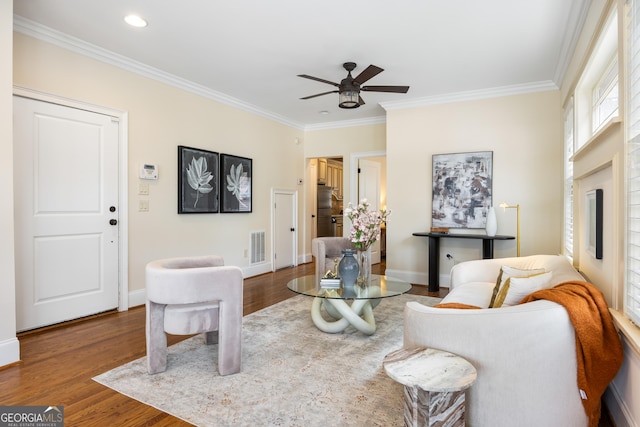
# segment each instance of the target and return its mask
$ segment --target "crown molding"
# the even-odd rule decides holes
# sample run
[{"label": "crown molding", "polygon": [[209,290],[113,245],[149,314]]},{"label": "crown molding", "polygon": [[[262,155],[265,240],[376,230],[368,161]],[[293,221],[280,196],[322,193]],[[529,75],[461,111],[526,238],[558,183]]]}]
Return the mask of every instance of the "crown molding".
[{"label": "crown molding", "polygon": [[452,93],[400,101],[391,101],[380,103],[383,108],[388,111],[437,105],[442,104],[485,99],[510,96],[529,93],[548,91],[555,90],[559,90],[558,86],[552,81],[544,81],[531,83],[468,91]]},{"label": "crown molding", "polygon": [[13,19],[13,27],[14,31],[21,33],[82,55],[172,86],[203,97],[274,121],[304,131],[304,124],[292,121],[287,118],[201,85],[139,62],[130,58],[113,52],[24,18],[14,14]]},{"label": "crown molding", "polygon": [[382,124],[386,123],[386,116],[377,116],[368,118],[339,121],[328,122],[315,124],[306,125],[304,128],[305,131],[313,131],[322,130],[343,128],[350,127],[365,126],[369,125]]},{"label": "crown molding", "polygon": [[575,52],[576,47],[590,8],[592,0],[585,0],[581,2],[573,2],[569,16],[570,22],[568,22],[566,27],[567,31],[565,32],[554,75],[554,81],[562,83],[571,60]]}]

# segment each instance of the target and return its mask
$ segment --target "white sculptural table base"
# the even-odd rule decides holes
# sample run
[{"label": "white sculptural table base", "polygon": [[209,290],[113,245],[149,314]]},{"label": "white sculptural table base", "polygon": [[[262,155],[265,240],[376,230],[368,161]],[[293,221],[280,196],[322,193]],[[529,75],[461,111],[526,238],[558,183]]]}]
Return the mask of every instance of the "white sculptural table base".
[{"label": "white sculptural table base", "polygon": [[[293,279],[288,282],[287,286],[291,291],[314,298],[311,308],[311,314],[312,320],[316,327],[325,333],[338,333],[343,331],[351,325],[364,334],[371,335],[377,330],[373,310],[383,299],[401,295],[411,290],[411,284],[397,279],[389,278],[383,275],[371,274],[371,284],[364,286],[342,286],[338,288],[323,288],[315,275],[309,275]],[[327,316],[323,316],[322,309],[334,320],[326,320]]]},{"label": "white sculptural table base", "polygon": [[[374,300],[362,299],[354,300],[350,307],[345,300],[339,299],[331,299],[316,297],[313,301],[311,309],[311,314],[312,320],[318,329],[324,332],[331,333],[338,333],[344,331],[350,324],[364,334],[371,335],[376,332],[376,325],[373,313],[373,308],[379,304],[380,300]],[[327,321],[322,317],[321,310],[324,305],[325,311],[336,321]]]},{"label": "white sculptural table base", "polygon": [[404,416],[405,426],[416,427],[420,426],[457,427],[465,425],[465,390],[471,386],[477,377],[477,373],[475,369],[468,361],[454,354],[424,347],[416,347],[394,351],[386,356],[383,363],[386,372],[394,380],[404,385]]}]

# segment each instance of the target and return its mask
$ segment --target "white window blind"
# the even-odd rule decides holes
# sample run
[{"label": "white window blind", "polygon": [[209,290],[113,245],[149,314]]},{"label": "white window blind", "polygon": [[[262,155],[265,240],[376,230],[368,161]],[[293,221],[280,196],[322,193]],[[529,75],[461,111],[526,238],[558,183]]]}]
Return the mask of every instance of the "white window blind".
[{"label": "white window blind", "polygon": [[593,125],[593,130],[594,134],[598,130],[612,117],[617,116],[619,103],[618,96],[618,62],[616,54],[605,70],[593,89],[592,97]]},{"label": "white window blind", "polygon": [[626,227],[627,249],[625,295],[625,312],[636,324],[640,325],[640,0],[632,0],[629,10],[630,26],[629,31],[630,39],[628,44],[629,48],[628,54],[629,58],[628,83],[629,88],[628,115],[626,122],[628,139],[627,144],[627,222]]},{"label": "white window blind", "polygon": [[571,99],[565,112],[564,129],[565,156],[564,163],[564,245],[565,255],[573,257],[573,162],[570,160],[574,152],[574,114],[573,99]]}]

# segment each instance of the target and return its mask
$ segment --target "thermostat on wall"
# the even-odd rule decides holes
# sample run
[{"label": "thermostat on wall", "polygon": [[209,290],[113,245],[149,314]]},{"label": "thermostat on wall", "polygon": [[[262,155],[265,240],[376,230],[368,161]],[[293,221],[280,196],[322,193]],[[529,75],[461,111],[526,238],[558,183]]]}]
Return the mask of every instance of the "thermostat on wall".
[{"label": "thermostat on wall", "polygon": [[156,165],[150,164],[140,164],[139,178],[144,179],[153,180],[157,180],[158,178],[158,169]]}]

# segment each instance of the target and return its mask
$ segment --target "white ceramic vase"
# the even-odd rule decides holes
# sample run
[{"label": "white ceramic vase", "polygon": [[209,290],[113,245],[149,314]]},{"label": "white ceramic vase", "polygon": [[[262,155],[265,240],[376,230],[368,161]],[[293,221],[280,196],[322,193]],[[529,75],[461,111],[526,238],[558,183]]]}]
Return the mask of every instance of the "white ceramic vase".
[{"label": "white ceramic vase", "polygon": [[489,236],[495,236],[497,231],[497,221],[495,211],[493,206],[489,207],[489,208],[487,212],[486,225],[486,234]]}]

